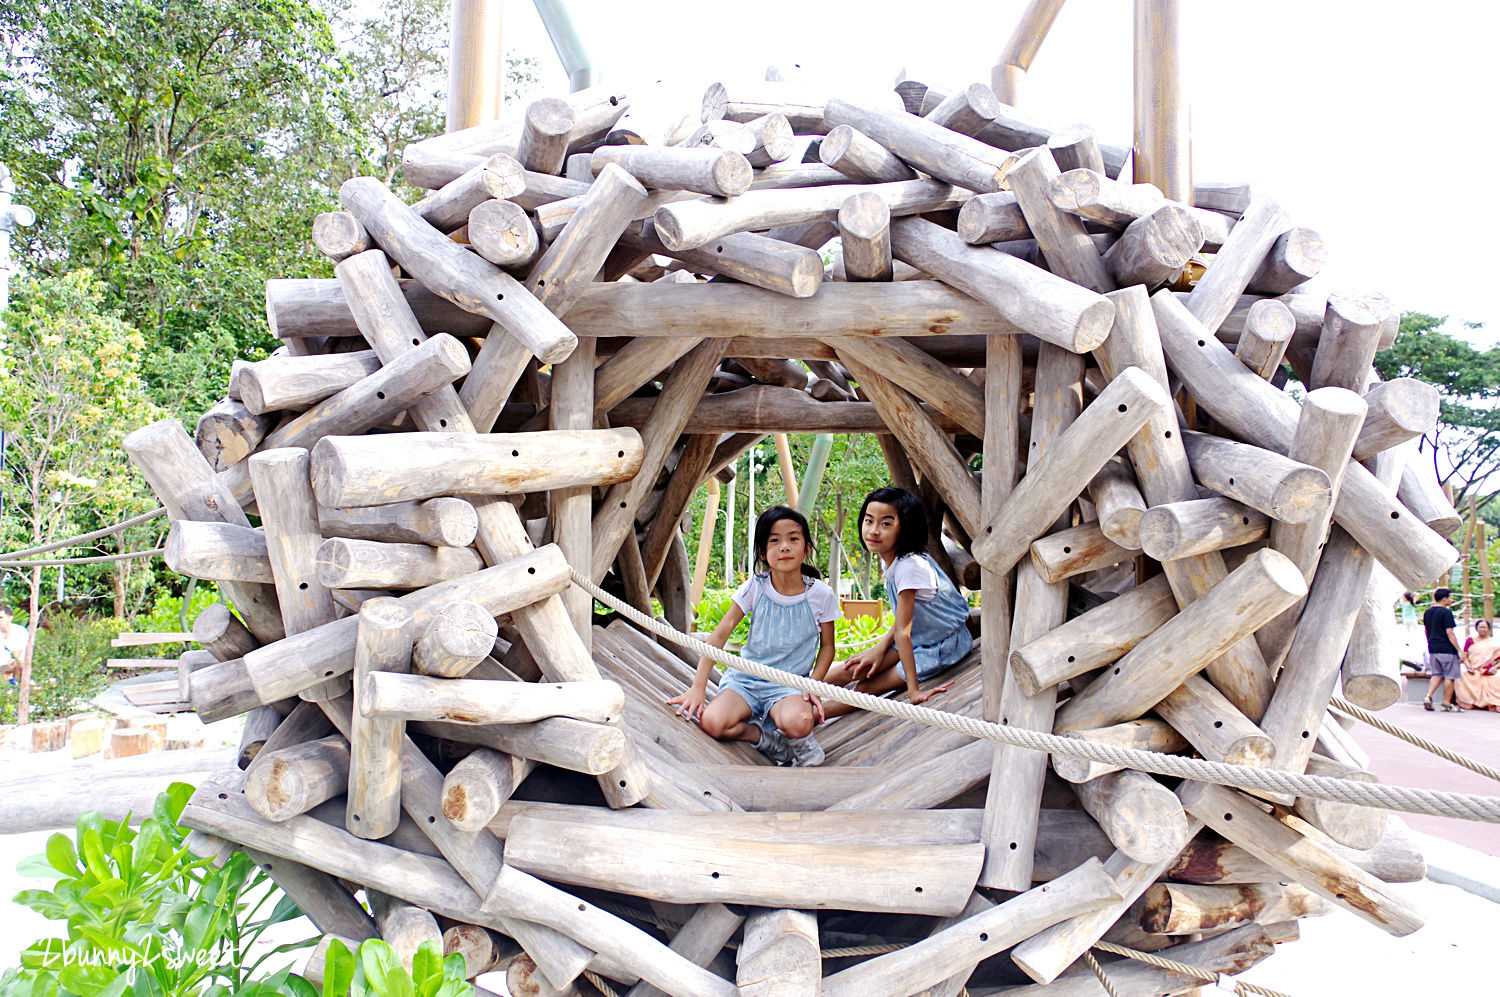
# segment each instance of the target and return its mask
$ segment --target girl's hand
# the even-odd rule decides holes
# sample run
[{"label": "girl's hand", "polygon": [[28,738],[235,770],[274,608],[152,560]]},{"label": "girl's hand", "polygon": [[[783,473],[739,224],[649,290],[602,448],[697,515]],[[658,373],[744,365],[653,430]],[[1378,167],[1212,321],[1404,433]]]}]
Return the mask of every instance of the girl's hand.
[{"label": "girl's hand", "polygon": [[701,716],[706,700],[706,692],[695,688],[691,688],[684,693],[667,700],[667,705],[676,707],[675,714],[690,723]]},{"label": "girl's hand", "polygon": [[925,702],[937,694],[949,690],[955,682],[950,680],[950,681],[941,685],[925,690],[919,690],[909,695],[910,702],[914,704],[920,704]]},{"label": "girl's hand", "polygon": [[864,650],[853,655],[846,661],[845,666],[850,676],[857,680],[867,678],[872,674],[878,661],[878,656],[873,654],[871,650]]},{"label": "girl's hand", "polygon": [[812,693],[803,693],[803,699],[810,704],[816,718],[816,723],[819,724],[826,722],[826,717],[823,705],[820,697]]}]

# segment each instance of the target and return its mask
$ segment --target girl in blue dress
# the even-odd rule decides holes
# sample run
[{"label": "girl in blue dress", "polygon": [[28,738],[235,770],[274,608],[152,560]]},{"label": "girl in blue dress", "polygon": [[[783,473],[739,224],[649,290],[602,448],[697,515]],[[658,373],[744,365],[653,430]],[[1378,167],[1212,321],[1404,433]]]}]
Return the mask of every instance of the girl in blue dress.
[{"label": "girl in blue dress", "polygon": [[[762,513],[755,526],[754,545],[758,562],[768,569],[750,579],[735,592],[732,604],[706,642],[721,649],[742,618],[750,617],[750,635],[742,654],[747,659],[799,675],[824,679],[834,656],[834,622],[840,614],[837,597],[806,561],[811,549],[806,518],[786,506],[775,506]],[[717,695],[705,705],[708,678],[713,674],[713,659],[701,656],[690,690],[667,701],[684,720],[699,719],[702,730],[718,740],[747,740],[780,764],[817,765],[825,755],[811,733],[824,714],[819,697],[729,668],[719,681]]]},{"label": "girl in blue dress", "polygon": [[[912,703],[922,703],[952,683],[921,691],[917,683],[960,661],[974,646],[967,627],[969,604],[925,550],[928,538],[927,520],[919,499],[901,488],[885,487],[870,492],[860,511],[860,536],[866,549],[880,558],[884,569],[885,590],[895,618],[893,627],[873,646],[831,669],[827,681],[841,686],[853,680],[858,691],[879,695],[905,687]],[[854,707],[830,702],[825,708],[826,717],[852,712]]]}]

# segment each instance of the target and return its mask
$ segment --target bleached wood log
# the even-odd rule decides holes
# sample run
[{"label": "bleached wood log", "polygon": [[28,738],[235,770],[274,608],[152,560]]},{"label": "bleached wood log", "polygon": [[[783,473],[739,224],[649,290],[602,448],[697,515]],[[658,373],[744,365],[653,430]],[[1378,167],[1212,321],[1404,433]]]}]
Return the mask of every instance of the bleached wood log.
[{"label": "bleached wood log", "polygon": [[311,236],[315,246],[327,257],[336,263],[348,257],[371,248],[371,239],[362,224],[350,212],[320,212],[313,220]]},{"label": "bleached wood log", "polygon": [[1275,300],[1261,299],[1250,306],[1236,344],[1235,355],[1249,369],[1269,381],[1281,365],[1284,354],[1296,331],[1296,319],[1284,303]]},{"label": "bleached wood log", "polygon": [[606,163],[577,211],[527,275],[523,285],[555,315],[563,316],[579,298],[598,272],[606,257],[633,216],[635,208],[646,198],[645,189],[621,168],[609,169]]},{"label": "bleached wood log", "polygon": [[1403,936],[1416,930],[1423,924],[1419,914],[1375,877],[1346,862],[1264,811],[1251,798],[1226,788],[1190,782],[1179,793],[1188,812],[1231,841],[1302,886],[1395,936]]},{"label": "bleached wood log", "polygon": [[484,973],[505,971],[512,959],[522,951],[513,939],[478,925],[458,923],[448,926],[442,933],[442,953],[445,957],[456,953],[462,955],[465,961],[465,978],[471,980]]},{"label": "bleached wood log", "polygon": [[642,546],[642,556],[648,584],[654,587],[662,576],[674,538],[679,536],[679,524],[700,484],[707,474],[717,448],[717,435],[691,435],[683,448],[681,456],[662,493],[662,499],[655,514],[649,517],[646,536]]},{"label": "bleached wood log", "polygon": [[454,826],[467,831],[479,831],[489,826],[519,784],[532,772],[536,764],[532,760],[505,754],[490,748],[480,747],[464,757],[444,778],[442,794],[442,813]]},{"label": "bleached wood log", "polygon": [[[989,470],[981,479],[981,514],[988,521],[998,513],[1020,473],[1021,450],[1020,413],[1023,396],[1023,360],[1020,344],[1011,337],[986,337],[985,356],[983,463]],[[1004,683],[1011,644],[1013,581],[1012,574],[991,572],[981,567],[981,588],[992,595],[980,604],[982,659],[982,717],[993,722],[998,717],[1000,694]]]},{"label": "bleached wood log", "polygon": [[992,244],[1032,238],[1031,231],[1013,193],[1006,191],[976,195],[965,202],[960,210],[957,230],[963,242],[972,245]]},{"label": "bleached wood log", "polygon": [[1250,293],[1276,295],[1284,294],[1303,284],[1321,272],[1327,261],[1327,251],[1321,236],[1316,231],[1302,227],[1294,227],[1282,233],[1274,242],[1246,288]]},{"label": "bleached wood log", "polygon": [[[748,121],[765,114],[775,112],[785,114],[797,134],[819,134],[828,130],[824,122],[826,94],[789,82],[758,82],[730,87],[722,82],[714,82],[705,91],[701,107],[701,120],[708,121],[724,118],[734,121]],[[881,106],[899,110],[903,105],[900,100],[886,93],[871,95]]]},{"label": "bleached wood log", "polygon": [[[706,966],[721,952],[730,938],[744,921],[746,916],[722,904],[701,905],[673,937],[669,947],[672,951],[697,964]],[[625,997],[667,997],[666,993],[648,982],[641,982],[629,991]]]},{"label": "bleached wood log", "polygon": [[1202,756],[1208,759],[1246,765],[1270,765],[1275,755],[1275,747],[1271,739],[1221,692],[1199,674],[1185,681],[1154,706],[1155,711],[1185,737]]},{"label": "bleached wood log", "polygon": [[1002,105],[988,85],[976,83],[954,91],[922,116],[926,121],[943,126],[964,135],[975,136],[989,126],[1001,112]]},{"label": "bleached wood log", "polygon": [[324,541],[317,549],[317,577],[320,584],[328,589],[367,588],[394,589],[416,589],[458,578],[481,569],[485,565],[476,550],[466,547],[434,547],[422,544],[390,543],[366,540],[336,538]]},{"label": "bleached wood log", "polygon": [[1331,511],[1331,484],[1328,474],[1320,468],[1294,461],[1275,452],[1201,433],[1184,431],[1183,441],[1196,478],[1200,483],[1229,498],[1257,510],[1282,523],[1300,524],[1327,517]]},{"label": "bleached wood log", "polygon": [[190,577],[219,581],[270,584],[275,580],[267,550],[266,536],[262,530],[222,523],[183,521],[175,522],[168,534],[164,559],[171,570]]},{"label": "bleached wood log", "polygon": [[540,252],[540,241],[535,227],[521,206],[510,200],[489,199],[480,203],[470,211],[467,221],[469,242],[480,255],[498,266],[519,269],[531,263]]},{"label": "bleached wood log", "polygon": [[730,127],[715,130],[711,142],[714,146],[739,152],[746,157],[752,167],[762,168],[790,160],[799,148],[805,149],[806,142],[799,143],[787,116],[780,112],[771,112],[741,123],[730,123]]},{"label": "bleached wood log", "polygon": [[631,429],[509,434],[406,433],[398,437],[328,437],[318,443],[313,452],[313,485],[323,505],[341,507],[383,504],[456,494],[497,495],[629,480],[642,466],[642,437]]},{"label": "bleached wood log", "polygon": [[745,997],[785,997],[818,993],[822,975],[817,916],[810,911],[781,909],[753,911],[745,918],[743,939],[737,953],[737,983],[739,991]]},{"label": "bleached wood log", "polygon": [[916,179],[918,174],[888,149],[849,125],[839,125],[831,128],[819,145],[819,158],[826,165],[839,171],[857,183],[895,182]]},{"label": "bleached wood log", "polygon": [[[1049,187],[1049,196],[1057,207],[1080,217],[1121,231],[1136,219],[1148,214],[1164,202],[1165,198],[1157,188],[1149,184],[1130,184],[1111,179],[1093,170],[1071,169],[1059,176]],[[1190,212],[1204,234],[1204,248],[1212,250],[1220,247],[1225,243],[1234,221],[1226,216],[1194,207]]]},{"label": "bleached wood log", "polygon": [[1363,395],[1368,409],[1353,450],[1353,460],[1366,461],[1376,454],[1423,435],[1434,428],[1439,414],[1440,396],[1435,386],[1414,378],[1397,378],[1373,384]]},{"label": "bleached wood log", "polygon": [[325,537],[465,548],[472,544],[477,530],[477,515],[472,504],[460,498],[439,497],[426,500],[347,508],[320,506],[318,512],[320,530]]},{"label": "bleached wood log", "polygon": [[524,169],[535,172],[554,174],[560,173],[564,164],[575,119],[574,110],[568,102],[557,98],[545,97],[531,102],[526,108],[520,137],[516,149],[516,158]]},{"label": "bleached wood log", "polygon": [[434,227],[444,232],[451,232],[463,226],[475,208],[488,201],[509,199],[521,194],[527,187],[527,169],[512,156],[501,153],[490,157],[412,205],[413,211]]},{"label": "bleached wood log", "polygon": [[[467,310],[482,314],[527,345],[544,363],[565,358],[577,342],[572,333],[507,274],[484,259],[456,245],[413,213],[377,180],[366,177],[347,180],[339,192],[345,207],[356,215],[395,262],[434,292]],[[355,256],[337,265],[336,272],[347,286],[368,294],[362,285],[370,281],[386,285],[386,294],[400,296],[386,261],[367,253]],[[359,298],[350,296],[356,310],[360,307]]]},{"label": "bleached wood log", "polygon": [[350,387],[380,369],[380,362],[373,350],[353,353],[331,354],[304,357],[276,356],[244,365],[240,372],[239,385],[245,407],[255,414],[287,409],[301,410]]},{"label": "bleached wood log", "polygon": [[493,648],[498,631],[498,624],[493,615],[477,603],[457,599],[441,608],[418,639],[414,651],[415,670],[424,675],[447,678],[463,677],[485,658]]},{"label": "bleached wood log", "polygon": [[1134,770],[1127,769],[1102,775],[1074,786],[1083,808],[1094,817],[1116,848],[1137,861],[1148,863],[1176,856],[1186,846],[1189,836],[1189,823],[1175,794],[1147,774]]},{"label": "bleached wood log", "polygon": [[[1172,946],[1168,958],[1229,978],[1241,973],[1274,954],[1276,942],[1285,939],[1284,932],[1274,935],[1269,927],[1256,923],[1198,941]],[[1204,984],[1199,976],[1165,970],[1137,961],[1124,959],[1106,964],[1106,970],[1112,983],[1120,993],[1150,994],[1154,997],[1173,997],[1200,992]],[[1102,997],[1107,993],[1088,967],[1076,967],[1046,986],[1034,985],[1008,989],[1010,997]]]},{"label": "bleached wood log", "polygon": [[[1188,742],[1168,723],[1152,718],[1144,718],[1106,727],[1072,731],[1068,736],[1100,744],[1173,754],[1178,753],[1188,747]],[[1053,754],[1052,759],[1053,770],[1061,777],[1071,783],[1083,783],[1120,770],[1119,766]]]},{"label": "bleached wood log", "polygon": [[975,192],[992,192],[1004,189],[1006,174],[1016,158],[983,143],[922,118],[833,98],[825,107],[825,120],[829,126],[848,125],[866,135],[898,156],[911,166],[935,178]]},{"label": "bleached wood log", "polygon": [[1157,576],[1126,593],[1033,638],[1011,652],[1009,674],[1029,695],[1117,660],[1169,620],[1178,610],[1165,576]]},{"label": "bleached wood log", "polygon": [[1191,603],[1060,709],[1057,729],[1061,731],[1103,726],[1138,717],[1210,661],[1307,592],[1307,587],[1294,563],[1269,548],[1255,553],[1204,596]]},{"label": "bleached wood log", "polygon": [[837,997],[881,993],[916,992],[945,980],[955,965],[972,965],[1066,919],[1113,904],[1120,893],[1100,862],[1092,859],[1066,875],[958,923],[904,949],[865,961],[824,979],[821,992],[826,997]]},{"label": "bleached wood log", "polygon": [[1151,289],[1172,280],[1202,247],[1204,240],[1202,226],[1189,209],[1174,203],[1166,202],[1132,222],[1103,256],[1104,265],[1118,286],[1141,284]]},{"label": "bleached wood log", "polygon": [[[1325,834],[1340,845],[1358,851],[1366,851],[1376,846],[1384,835],[1387,812],[1382,808],[1361,806],[1311,797],[1299,797],[1292,809],[1293,813]],[[1371,773],[1313,754],[1308,759],[1306,774],[1348,779],[1352,781],[1372,783],[1380,780]]]},{"label": "bleached wood log", "polygon": [[202,611],[194,621],[192,631],[194,641],[213,653],[218,660],[223,661],[238,657],[261,645],[242,622],[222,603],[216,602]]},{"label": "bleached wood log", "polygon": [[697,966],[641,930],[569,894],[508,865],[504,867],[482,906],[485,912],[520,918],[528,917],[571,937],[588,937],[591,946],[641,978],[650,981],[668,993],[692,993],[712,997],[736,997],[735,985]]},{"label": "bleached wood log", "polygon": [[583,197],[588,193],[589,184],[585,182],[528,171],[525,175],[526,189],[510,198],[529,212],[535,213],[548,206],[564,200],[571,200]]},{"label": "bleached wood log", "polygon": [[[810,844],[766,843],[735,839],[717,840],[690,834],[574,824],[551,818],[524,815],[511,821],[506,838],[506,860],[517,868],[554,881],[608,889],[656,899],[690,903],[737,902],[777,908],[795,901],[801,909],[838,909],[952,913],[960,909],[971,890],[982,858],[980,846],[874,846],[855,852]],[[757,872],[772,862],[788,873],[770,880]],[[671,859],[653,863],[652,855]]]},{"label": "bleached wood log", "polygon": [[1051,272],[1083,287],[1101,294],[1114,290],[1116,285],[1080,219],[1059,209],[1049,199],[1048,193],[1051,182],[1061,174],[1048,148],[1040,147],[1025,154],[1012,170],[1008,179],[1019,206]]},{"label": "bleached wood log", "polygon": [[1198,281],[1186,302],[1187,310],[1209,330],[1217,330],[1234,307],[1240,295],[1256,272],[1277,238],[1291,227],[1290,218],[1273,199],[1257,195],[1236,224],[1206,272]]},{"label": "bleached wood log", "polygon": [[873,193],[866,192],[850,196],[839,209],[838,222],[842,239],[844,267],[847,279],[854,281],[870,281],[891,280],[893,274],[890,241],[890,211],[883,201]]},{"label": "bleached wood log", "polygon": [[251,412],[244,403],[225,398],[203,415],[197,423],[195,435],[197,447],[215,471],[221,471],[242,460],[256,450],[273,425],[269,417]]},{"label": "bleached wood log", "polygon": [[1127,369],[1119,374],[1041,458],[1033,462],[1026,475],[1007,499],[998,517],[982,530],[970,531],[977,537],[971,552],[989,570],[1006,571],[1024,556],[1031,542],[1061,513],[1095,473],[1144,425],[1152,413],[1168,405],[1165,391],[1149,375]]},{"label": "bleached wood log", "polygon": [[991,745],[976,741],[903,770],[830,804],[827,808],[829,812],[889,810],[939,806],[983,784],[989,776],[994,752]]},{"label": "bleached wood log", "polygon": [[1437,477],[1436,470],[1429,461],[1408,461],[1402,473],[1397,492],[1399,500],[1409,508],[1412,515],[1440,537],[1451,537],[1463,524]]},{"label": "bleached wood log", "polygon": [[383,940],[390,944],[395,955],[409,972],[417,950],[423,943],[429,943],[440,952],[443,944],[442,932],[434,916],[423,908],[402,902],[374,891],[366,891]]},{"label": "bleached wood log", "polygon": [[751,162],[739,152],[711,147],[686,148],[657,146],[605,146],[592,151],[591,167],[597,176],[609,164],[617,165],[647,187],[658,190],[685,190],[718,197],[733,198],[749,190],[753,175]]},{"label": "bleached wood log", "polygon": [[1120,457],[1112,457],[1094,477],[1088,487],[1089,496],[1097,511],[1099,528],[1111,542],[1130,550],[1138,550],[1140,546],[1139,531],[1140,518],[1148,506],[1136,483],[1128,462]]},{"label": "bleached wood log", "polygon": [[370,718],[363,711],[365,696],[361,688],[370,675],[377,672],[406,672],[411,666],[413,616],[411,609],[392,599],[373,599],[361,605],[354,669],[354,699],[349,732],[349,758],[345,828],[359,838],[376,839],[390,835],[401,819],[401,750],[405,729],[400,719]]},{"label": "bleached wood log", "polygon": [[370,676],[361,689],[361,709],[365,716],[382,719],[445,721],[468,724],[525,724],[560,715],[600,724],[618,724],[625,705],[620,686],[607,680],[551,684],[439,678],[431,676],[381,673]]},{"label": "bleached wood log", "polygon": [[1264,514],[1230,498],[1214,497],[1154,506],[1142,516],[1139,527],[1143,553],[1159,561],[1169,561],[1250,543],[1268,534],[1271,520]]},{"label": "bleached wood log", "polygon": [[[1151,298],[1166,353],[1175,370],[1196,399],[1221,422],[1247,441],[1280,452],[1287,452],[1297,420],[1297,403],[1247,370],[1171,295],[1159,292]],[[1349,466],[1335,495],[1335,518],[1365,549],[1373,551],[1404,584],[1418,588],[1443,572],[1458,558],[1453,547],[1419,521],[1357,463]]]},{"label": "bleached wood log", "polygon": [[[192,677],[194,710],[207,722],[264,703],[279,701],[322,679],[348,672],[353,666],[357,621],[349,617],[292,637],[266,644],[240,658],[196,671]],[[425,627],[435,613],[456,598],[470,598],[498,617],[561,591],[568,583],[568,567],[557,548],[548,546],[455,581],[443,583],[405,595],[401,600],[412,607],[419,627]]]},{"label": "bleached wood log", "polygon": [[620,239],[623,245],[676,259],[697,271],[715,273],[796,298],[810,298],[823,284],[823,264],[820,256],[812,250],[754,233],[742,232],[715,239],[698,249],[671,250],[658,238],[654,223],[648,223],[639,235],[626,234]]},{"label": "bleached wood log", "polygon": [[1252,185],[1247,182],[1195,181],[1193,189],[1193,204],[1198,207],[1238,217],[1247,209],[1252,198]]},{"label": "bleached wood log", "polygon": [[349,773],[349,744],[341,735],[335,735],[262,754],[246,776],[244,794],[250,806],[269,820],[284,822],[345,791]]},{"label": "bleached wood log", "polygon": [[1049,584],[1061,582],[1071,577],[1132,559],[1135,555],[1133,551],[1117,544],[1108,538],[1097,523],[1086,523],[1041,537],[1031,543],[1029,549],[1031,563]]},{"label": "bleached wood log", "polygon": [[1093,131],[1088,125],[1075,124],[1053,132],[1046,143],[1061,171],[1083,168],[1090,169],[1103,174],[1105,170],[1103,155]]},{"label": "bleached wood log", "polygon": [[1377,567],[1372,574],[1371,583],[1362,601],[1341,668],[1340,686],[1344,698],[1365,709],[1379,711],[1391,706],[1402,697],[1403,685],[1400,670],[1400,654],[1396,646],[1390,596],[1392,587],[1399,585],[1383,567]]},{"label": "bleached wood log", "polygon": [[1270,924],[1328,913],[1333,908],[1316,895],[1298,885],[1256,884],[1240,887],[1158,883],[1149,888],[1142,898],[1143,905],[1139,916],[1141,928],[1151,933],[1178,935],[1235,928],[1254,923]]},{"label": "bleached wood log", "polygon": [[983,391],[947,365],[931,357],[905,340],[895,338],[869,339],[842,337],[830,341],[837,351],[858,356],[865,364],[954,419],[964,430],[979,438],[985,436]]},{"label": "bleached wood log", "polygon": [[1316,388],[1329,386],[1346,388],[1361,394],[1365,391],[1371,364],[1379,345],[1381,328],[1392,306],[1383,297],[1331,294],[1328,299],[1322,330],[1313,362],[1309,387]]},{"label": "bleached wood log", "polygon": [[626,750],[625,735],[619,728],[558,717],[529,724],[481,726],[439,722],[416,722],[413,727],[416,731],[461,742],[486,746],[505,753],[591,775],[600,775],[611,771],[621,764]]},{"label": "bleached wood log", "polygon": [[246,717],[245,726],[242,732],[236,762],[237,768],[244,769],[251,764],[268,739],[275,731],[282,721],[282,715],[271,706],[261,706],[249,711]]}]

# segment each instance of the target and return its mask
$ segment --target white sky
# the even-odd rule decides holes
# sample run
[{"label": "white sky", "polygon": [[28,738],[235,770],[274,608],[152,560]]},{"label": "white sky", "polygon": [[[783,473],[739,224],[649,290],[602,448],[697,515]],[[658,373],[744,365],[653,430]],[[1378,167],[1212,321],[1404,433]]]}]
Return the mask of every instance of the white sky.
[{"label": "white sky", "polygon": [[[1331,288],[1381,291],[1401,307],[1486,324],[1475,342],[1500,342],[1500,298],[1483,274],[1500,258],[1478,205],[1460,177],[1484,177],[1496,160],[1494,42],[1500,19],[1493,4],[1381,0],[1183,0],[1185,78],[1193,113],[1194,177],[1203,180],[1249,180],[1282,203],[1300,224],[1319,230],[1330,250],[1330,268],[1320,280]],[[652,120],[694,111],[710,82],[761,79],[768,64],[847,93],[866,87],[888,90],[903,67],[913,78],[951,87],[984,80],[1024,8],[1024,0],[994,0],[988,3],[835,3],[813,0],[792,5],[635,4],[609,0],[571,0],[574,22],[605,83],[625,88],[641,112],[664,107]],[[1068,0],[1031,68],[1019,107],[1050,125],[1088,122],[1103,142],[1128,146],[1132,137],[1130,0]],[[539,58],[548,94],[567,91],[566,78],[530,1],[506,0],[504,47]]]}]

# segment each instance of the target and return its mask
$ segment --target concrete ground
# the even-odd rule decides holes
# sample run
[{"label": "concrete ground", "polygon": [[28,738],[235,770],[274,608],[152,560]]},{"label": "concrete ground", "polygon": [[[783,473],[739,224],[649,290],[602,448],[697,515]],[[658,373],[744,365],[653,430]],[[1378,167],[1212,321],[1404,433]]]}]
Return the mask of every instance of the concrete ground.
[{"label": "concrete ground", "polygon": [[[1399,995],[1432,992],[1451,997],[1500,993],[1492,968],[1500,914],[1500,830],[1495,825],[1403,814],[1423,845],[1431,870],[1429,880],[1391,887],[1421,912],[1425,926],[1404,938],[1395,938],[1343,911],[1301,921],[1302,937],[1245,975],[1244,980],[1296,997],[1336,994]],[[1500,785],[1357,722],[1352,734],[1371,756],[1372,770],[1388,783],[1500,796]],[[1382,717],[1465,754],[1500,768],[1500,713],[1426,713],[1419,704],[1400,703],[1383,712]],[[21,906],[0,902],[0,969],[17,964],[19,952],[36,939],[60,933],[57,925]],[[22,879],[14,869],[20,859],[43,851],[49,831],[0,836],[0,899],[48,883]],[[10,776],[73,763],[61,752],[33,757],[6,751],[0,762]],[[208,746],[239,743],[238,721],[229,721],[206,728]],[[279,927],[274,944],[311,936],[314,930],[305,920]],[[502,974],[489,974],[480,982],[497,993],[505,993]],[[197,718],[186,716],[174,719],[173,731],[193,729]],[[285,958],[299,969],[305,952]],[[1468,888],[1445,884],[1462,881]]]}]

